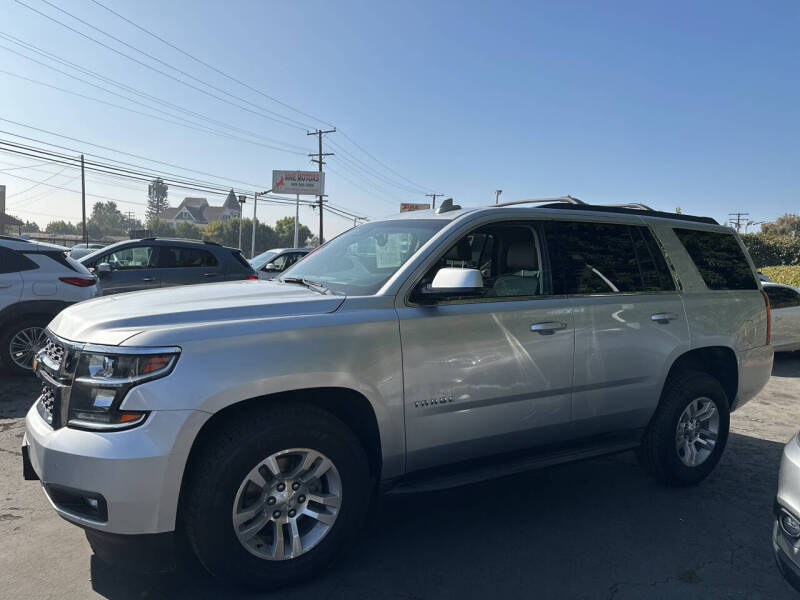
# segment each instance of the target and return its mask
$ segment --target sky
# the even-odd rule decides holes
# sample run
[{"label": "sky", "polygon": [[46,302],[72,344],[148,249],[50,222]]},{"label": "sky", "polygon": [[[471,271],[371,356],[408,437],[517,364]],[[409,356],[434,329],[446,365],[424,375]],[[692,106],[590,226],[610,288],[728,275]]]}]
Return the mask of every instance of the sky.
[{"label": "sky", "polygon": [[[724,223],[734,211],[746,212],[755,223],[800,210],[800,47],[797,43],[800,5],[796,0],[761,2],[579,2],[310,1],[302,2],[96,0],[190,55],[249,85],[244,87],[143,32],[91,0],[0,0],[0,32],[151,96],[145,100],[62,66],[47,68],[7,49],[54,64],[0,35],[0,140],[23,142],[16,134],[145,167],[248,190],[270,187],[272,169],[316,169],[306,154],[316,151],[316,138],[305,135],[308,128],[338,128],[325,136],[326,190],[330,204],[373,219],[398,213],[400,202],[429,202],[424,193],[441,193],[466,207],[493,203],[498,188],[503,201],[570,194],[590,203],[642,202],[660,210],[709,215]],[[79,172],[0,151],[0,183],[7,185],[8,213],[43,224],[55,219],[80,220]],[[143,218],[147,184],[87,174],[87,193],[118,200],[120,209]],[[202,124],[200,119],[153,102],[152,97],[215,120],[222,136],[170,123],[102,102],[166,118],[152,106]],[[259,205],[258,218],[269,222],[294,213],[294,207]],[[325,213],[325,238],[353,226],[351,219]],[[206,196],[211,204],[221,204],[224,198],[171,187],[168,199],[174,207],[186,196]],[[32,11],[31,7],[136,59],[136,63]],[[319,220],[310,207],[302,206],[299,219],[317,233]],[[124,99],[75,79],[73,74],[125,95]]]}]

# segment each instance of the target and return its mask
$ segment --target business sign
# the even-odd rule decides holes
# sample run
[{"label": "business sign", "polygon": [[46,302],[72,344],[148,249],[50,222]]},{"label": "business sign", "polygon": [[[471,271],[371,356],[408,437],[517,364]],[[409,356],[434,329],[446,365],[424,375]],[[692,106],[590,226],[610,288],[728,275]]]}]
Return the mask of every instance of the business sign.
[{"label": "business sign", "polygon": [[272,192],[277,194],[324,195],[324,172],[316,171],[294,171],[274,170],[272,177]]},{"label": "business sign", "polygon": [[431,207],[431,205],[427,203],[400,203],[400,212],[407,212],[421,210],[429,210]]}]

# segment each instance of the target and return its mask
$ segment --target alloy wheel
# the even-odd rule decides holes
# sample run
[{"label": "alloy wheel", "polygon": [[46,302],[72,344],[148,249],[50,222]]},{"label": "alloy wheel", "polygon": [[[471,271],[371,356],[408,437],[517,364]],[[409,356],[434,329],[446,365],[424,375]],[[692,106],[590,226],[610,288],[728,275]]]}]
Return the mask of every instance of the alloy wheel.
[{"label": "alloy wheel", "polygon": [[17,366],[27,370],[32,370],[33,366],[33,359],[37,351],[42,348],[46,342],[45,330],[41,327],[31,326],[23,329],[14,334],[11,338],[9,345],[9,353],[12,360]]},{"label": "alloy wheel", "polygon": [[679,458],[684,465],[690,467],[695,467],[706,461],[715,448],[719,433],[719,412],[714,401],[707,397],[699,397],[692,400],[681,413],[676,430],[675,446]]},{"label": "alloy wheel", "polygon": [[340,475],[333,462],[320,452],[306,448],[294,448],[276,452],[262,461],[249,472],[240,486],[234,501],[232,517],[234,531],[239,541],[249,552],[262,559],[278,561],[296,558],[312,549],[329,533],[339,513],[342,499],[342,484]]}]

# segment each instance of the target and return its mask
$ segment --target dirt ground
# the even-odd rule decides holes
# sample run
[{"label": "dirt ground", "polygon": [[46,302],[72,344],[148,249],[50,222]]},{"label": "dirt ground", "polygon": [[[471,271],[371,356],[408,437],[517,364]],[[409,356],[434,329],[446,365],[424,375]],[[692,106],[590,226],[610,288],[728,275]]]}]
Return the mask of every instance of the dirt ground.
[{"label": "dirt ground", "polygon": [[[782,447],[800,427],[800,356],[778,356],[768,388],[732,417],[731,437],[724,457],[713,474],[697,488],[666,489],[645,476],[629,453],[567,465],[445,492],[385,498],[376,507],[359,544],[347,552],[333,569],[307,584],[279,592],[282,598],[369,599],[488,598],[628,599],[651,598],[761,598],[773,600],[796,597],[774,566],[770,547],[773,502]],[[113,599],[255,597],[217,584],[194,563],[168,575],[143,575],[116,570],[93,557],[82,531],[57,517],[46,501],[37,482],[23,482],[19,448],[23,433],[23,417],[39,390],[35,380],[0,376],[0,598],[19,599],[108,597]]]}]

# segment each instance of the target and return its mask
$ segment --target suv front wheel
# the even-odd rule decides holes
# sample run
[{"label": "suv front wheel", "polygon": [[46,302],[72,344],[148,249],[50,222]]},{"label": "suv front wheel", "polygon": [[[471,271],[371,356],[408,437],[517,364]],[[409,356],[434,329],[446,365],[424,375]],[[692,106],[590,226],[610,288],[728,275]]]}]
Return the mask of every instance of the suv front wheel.
[{"label": "suv front wheel", "polygon": [[311,406],[276,405],[227,424],[200,448],[200,453],[192,463],[183,495],[185,530],[190,544],[202,564],[217,577],[249,587],[271,589],[305,580],[318,574],[345,546],[359,530],[368,508],[372,487],[366,455],[359,441],[349,428],[334,416]]},{"label": "suv front wheel", "polygon": [[670,485],[685,485],[697,483],[703,479],[714,469],[724,450],[729,432],[729,403],[726,393],[717,379],[707,373],[692,371],[681,371],[671,376],[666,385],[658,408],[650,423],[637,452],[637,456],[642,467],[661,481]]}]

